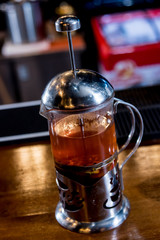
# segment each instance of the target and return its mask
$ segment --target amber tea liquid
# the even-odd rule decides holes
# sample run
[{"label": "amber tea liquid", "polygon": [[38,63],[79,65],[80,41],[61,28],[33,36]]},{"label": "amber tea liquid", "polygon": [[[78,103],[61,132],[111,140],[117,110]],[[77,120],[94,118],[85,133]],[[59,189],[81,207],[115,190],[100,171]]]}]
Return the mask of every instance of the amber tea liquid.
[{"label": "amber tea liquid", "polygon": [[[115,129],[115,125],[109,117],[100,116],[94,119],[82,118],[84,119],[78,118],[74,115],[65,118],[61,120],[54,125],[51,123],[50,129],[50,133],[52,150],[57,170],[58,169],[65,169],[65,166],[91,166],[101,162],[113,155],[116,152],[117,148]],[[103,172],[106,172],[114,167],[115,163],[116,162],[112,162],[106,169],[103,169]],[[95,178],[98,173],[97,171]],[[102,170],[101,168],[101,174]]]}]

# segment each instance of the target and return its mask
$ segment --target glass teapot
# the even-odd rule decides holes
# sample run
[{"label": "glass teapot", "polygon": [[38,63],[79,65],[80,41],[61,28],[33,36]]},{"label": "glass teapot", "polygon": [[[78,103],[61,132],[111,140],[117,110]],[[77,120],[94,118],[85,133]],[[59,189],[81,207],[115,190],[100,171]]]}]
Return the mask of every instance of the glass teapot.
[{"label": "glass teapot", "polygon": [[[57,206],[56,213],[56,219],[62,226],[70,230],[82,233],[99,232],[116,227],[122,223],[127,217],[129,213],[130,207],[128,199],[123,194],[122,169],[124,165],[137,149],[141,141],[143,134],[143,120],[138,110],[132,105],[116,98],[113,87],[105,78],[96,72],[84,69],[76,69],[75,64],[71,37],[70,32],[80,27],[79,19],[74,16],[65,16],[58,19],[56,23],[56,31],[67,31],[69,43],[71,63],[72,69],[56,76],[49,82],[42,96],[41,101],[40,114],[48,120],[52,151],[55,163],[57,179],[56,180],[59,190],[60,201]],[[132,125],[125,144],[119,149],[117,145],[114,116],[120,103],[130,111]],[[128,145],[135,131],[135,112],[140,121],[140,132],[134,147],[120,166],[118,162],[118,156]]]}]

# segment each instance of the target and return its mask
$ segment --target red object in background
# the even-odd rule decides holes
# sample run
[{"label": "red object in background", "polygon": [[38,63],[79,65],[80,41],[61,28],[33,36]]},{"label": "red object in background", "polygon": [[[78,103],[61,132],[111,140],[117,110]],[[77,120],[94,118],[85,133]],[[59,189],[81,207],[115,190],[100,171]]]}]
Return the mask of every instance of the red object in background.
[{"label": "red object in background", "polygon": [[160,80],[160,13],[160,9],[153,10],[141,11],[136,11],[124,13],[109,14],[93,18],[91,21],[95,38],[97,43],[97,46],[99,54],[99,70],[111,83],[115,89],[121,89],[128,88],[134,86],[143,86],[157,84]]}]

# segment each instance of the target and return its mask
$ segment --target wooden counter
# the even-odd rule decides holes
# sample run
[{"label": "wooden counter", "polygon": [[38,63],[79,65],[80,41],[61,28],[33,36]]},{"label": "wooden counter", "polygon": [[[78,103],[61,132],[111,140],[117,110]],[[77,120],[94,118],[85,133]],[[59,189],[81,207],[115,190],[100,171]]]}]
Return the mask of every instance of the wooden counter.
[{"label": "wooden counter", "polygon": [[[87,235],[75,233],[69,231],[61,227],[57,222],[54,215],[55,208],[59,198],[57,187],[55,183],[55,176],[54,165],[51,153],[49,142],[41,142],[36,144],[10,146],[0,147],[0,239],[9,240],[26,240],[30,239],[37,240],[57,240],[61,239],[66,240],[75,239],[73,240],[85,239],[90,240],[95,239],[106,240],[149,239],[156,240],[160,239],[160,145],[141,146],[138,150],[125,166],[123,170],[124,188],[124,192],[131,204],[131,211],[129,217],[122,225],[115,229],[106,232]],[[127,153],[127,150],[121,156],[122,160]]]}]

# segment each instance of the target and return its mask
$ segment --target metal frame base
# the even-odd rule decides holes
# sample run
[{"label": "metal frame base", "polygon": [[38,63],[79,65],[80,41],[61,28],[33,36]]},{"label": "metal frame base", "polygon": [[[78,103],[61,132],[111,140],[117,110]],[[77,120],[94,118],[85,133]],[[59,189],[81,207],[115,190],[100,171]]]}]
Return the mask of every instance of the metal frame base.
[{"label": "metal frame base", "polygon": [[88,234],[91,233],[101,232],[112,229],[117,227],[125,221],[129,214],[130,210],[130,204],[128,199],[124,196],[123,197],[122,207],[121,209],[113,218],[105,219],[102,220],[97,222],[80,222],[76,220],[69,217],[67,213],[62,206],[63,205],[59,202],[56,209],[55,214],[55,216],[59,224],[65,228],[71,231]]}]

